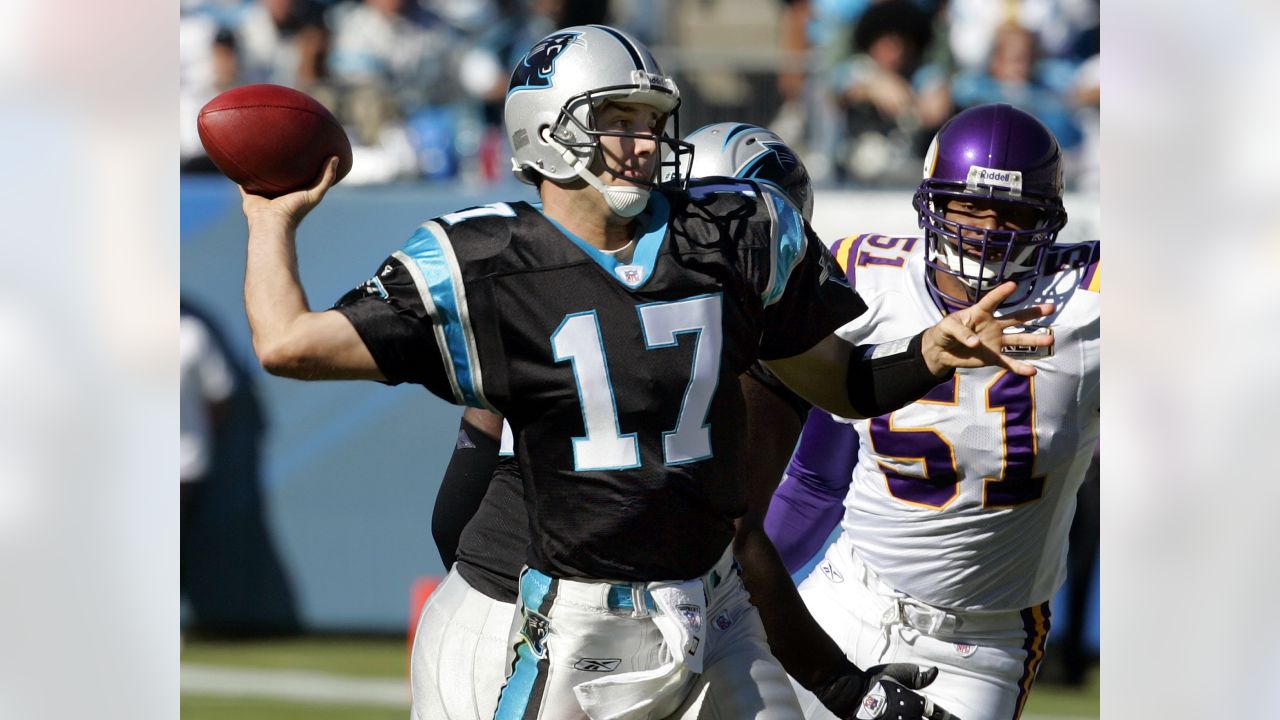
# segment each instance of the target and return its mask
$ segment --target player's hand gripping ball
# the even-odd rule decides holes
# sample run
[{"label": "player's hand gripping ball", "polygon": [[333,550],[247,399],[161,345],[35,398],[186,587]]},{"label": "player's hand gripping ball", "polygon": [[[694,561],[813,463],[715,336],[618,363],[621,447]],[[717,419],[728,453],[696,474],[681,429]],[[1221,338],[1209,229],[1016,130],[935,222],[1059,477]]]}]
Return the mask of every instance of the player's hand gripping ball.
[{"label": "player's hand gripping ball", "polygon": [[338,156],[337,182],[347,175],[352,166],[352,147],[340,123],[323,105],[304,93],[279,85],[255,84],[235,88],[217,96],[202,108],[198,117],[198,132],[205,150],[219,170],[250,193],[272,197],[311,187],[319,178],[329,157]]}]

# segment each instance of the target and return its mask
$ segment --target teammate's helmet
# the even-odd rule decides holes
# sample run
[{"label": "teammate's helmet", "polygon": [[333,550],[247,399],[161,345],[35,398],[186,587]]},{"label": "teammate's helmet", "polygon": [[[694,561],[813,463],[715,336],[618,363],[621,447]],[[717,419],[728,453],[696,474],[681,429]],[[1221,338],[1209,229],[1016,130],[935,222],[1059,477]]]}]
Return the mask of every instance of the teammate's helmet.
[{"label": "teammate's helmet", "polygon": [[504,110],[505,124],[513,154],[513,170],[519,179],[532,184],[536,173],[560,183],[584,176],[597,154],[601,135],[650,138],[641,134],[597,131],[593,111],[606,100],[647,104],[666,116],[658,140],[662,166],[677,164],[688,148],[677,140],[680,97],[676,82],[664,74],[647,47],[619,30],[600,25],[566,27],[547,36],[534,45],[513,70]]},{"label": "teammate's helmet", "polygon": [[[1006,104],[990,104],[967,109],[946,122],[934,138],[926,155],[922,181],[912,201],[927,240],[926,262],[932,271],[927,278],[930,290],[952,305],[967,306],[1002,282],[1014,279],[1025,286],[1007,300],[1006,305],[1024,301],[1034,289],[1031,281],[1040,274],[1048,246],[1052,244],[1068,218],[1062,202],[1061,150],[1052,132],[1030,114]],[[998,211],[1028,212],[1035,220],[1024,230],[989,230],[945,219],[946,202],[956,199],[996,199]],[[939,273],[955,276],[970,290],[970,297],[954,297],[938,289],[935,276]]]},{"label": "teammate's helmet", "polygon": [[808,172],[799,157],[774,133],[762,127],[743,123],[724,122],[706,125],[689,134],[684,140],[693,148],[692,162],[686,174],[689,178],[715,176],[747,178],[771,183],[779,187],[792,201],[806,220],[811,219],[813,204],[813,190]]}]

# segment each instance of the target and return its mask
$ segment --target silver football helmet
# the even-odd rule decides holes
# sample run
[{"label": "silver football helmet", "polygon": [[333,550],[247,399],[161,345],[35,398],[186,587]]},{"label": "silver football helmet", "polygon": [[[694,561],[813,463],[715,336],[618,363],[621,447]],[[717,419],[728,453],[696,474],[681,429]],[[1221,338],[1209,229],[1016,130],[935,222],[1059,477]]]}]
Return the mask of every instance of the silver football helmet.
[{"label": "silver football helmet", "polygon": [[722,122],[704,126],[690,133],[684,140],[692,147],[693,153],[684,176],[690,178],[716,176],[746,178],[773,183],[789,197],[806,220],[811,220],[813,205],[813,188],[807,170],[795,152],[790,149],[781,138],[768,129],[745,123]]},{"label": "silver football helmet", "polygon": [[599,137],[605,135],[651,139],[648,135],[596,130],[595,109],[608,100],[649,105],[665,116],[658,142],[659,166],[677,165],[689,151],[687,145],[677,140],[680,93],[673,79],[663,73],[656,60],[645,46],[621,31],[602,25],[585,25],[560,29],[537,42],[514,68],[505,103],[504,119],[513,156],[512,169],[518,178],[532,185],[536,173],[559,184],[579,177],[603,194],[612,211],[625,218],[638,214],[647,204],[649,191],[662,171],[661,166],[645,187],[605,185],[592,169],[599,154]]}]

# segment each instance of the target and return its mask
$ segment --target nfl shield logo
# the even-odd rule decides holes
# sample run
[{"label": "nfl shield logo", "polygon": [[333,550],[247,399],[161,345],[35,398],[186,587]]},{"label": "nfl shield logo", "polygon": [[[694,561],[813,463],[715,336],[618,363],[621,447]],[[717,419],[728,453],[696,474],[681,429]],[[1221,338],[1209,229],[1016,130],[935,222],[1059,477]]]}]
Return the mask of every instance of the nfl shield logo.
[{"label": "nfl shield logo", "polygon": [[615,271],[620,279],[626,284],[633,287],[638,285],[643,279],[643,267],[636,265],[622,265],[617,267]]},{"label": "nfl shield logo", "polygon": [[885,712],[887,707],[886,694],[881,683],[877,683],[873,689],[864,697],[860,707],[855,717],[861,720],[873,720],[882,716]]},{"label": "nfl shield logo", "polygon": [[697,606],[686,604],[676,605],[676,609],[679,613],[684,624],[690,628],[696,633],[700,631],[702,626],[702,615]]}]

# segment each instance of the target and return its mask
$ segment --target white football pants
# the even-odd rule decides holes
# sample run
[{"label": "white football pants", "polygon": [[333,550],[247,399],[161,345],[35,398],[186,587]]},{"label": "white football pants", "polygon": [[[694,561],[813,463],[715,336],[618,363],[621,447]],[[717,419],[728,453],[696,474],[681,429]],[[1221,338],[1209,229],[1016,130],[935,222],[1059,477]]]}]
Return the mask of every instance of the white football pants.
[{"label": "white football pants", "polygon": [[[1014,720],[1021,712],[1043,654],[1049,627],[1048,603],[1019,611],[997,612],[951,612],[913,600],[889,587],[855,556],[851,543],[843,533],[798,589],[813,617],[860,669],[882,664],[902,662],[939,666],[939,677],[920,692],[963,720]],[[794,683],[806,718],[833,718],[812,693]]]},{"label": "white football pants", "polygon": [[474,589],[455,570],[451,570],[432,593],[421,613],[411,655],[412,720],[492,720],[500,692],[508,668],[509,634],[514,618],[518,617],[515,605],[495,600]]},{"label": "white football pants", "polygon": [[[682,649],[664,639],[660,603],[649,596],[658,594],[657,584],[586,582],[552,578],[529,569],[521,576],[521,602],[526,605],[525,616],[514,629],[515,663],[503,689],[497,715],[498,720],[581,720],[608,717],[618,720],[657,720],[661,718],[743,720],[801,720],[800,709],[786,673],[769,651],[759,616],[743,586],[730,552],[701,581],[699,592],[705,593],[705,610],[682,603],[676,606],[684,624],[704,633],[700,640],[681,635]],[[702,673],[693,672],[674,658],[684,657],[683,650],[699,657]],[[583,707],[584,687],[592,688],[592,716]]]}]

